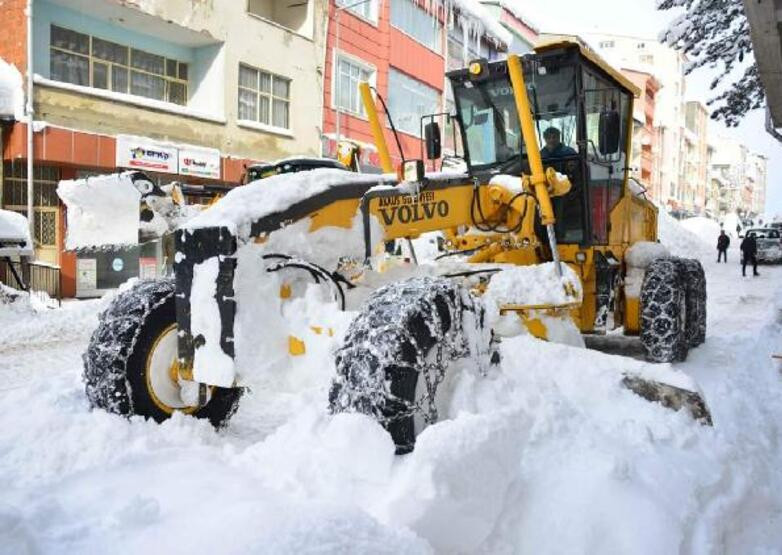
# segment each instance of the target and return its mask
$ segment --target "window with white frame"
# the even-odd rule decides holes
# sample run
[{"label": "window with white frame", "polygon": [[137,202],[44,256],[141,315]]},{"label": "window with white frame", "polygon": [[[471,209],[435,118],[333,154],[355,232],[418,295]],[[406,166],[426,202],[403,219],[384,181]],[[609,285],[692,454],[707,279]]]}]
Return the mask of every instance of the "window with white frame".
[{"label": "window with white frame", "polygon": [[250,121],[283,129],[290,129],[290,96],[291,80],[244,64],[239,64],[238,119]]},{"label": "window with white frame", "polygon": [[364,2],[360,2],[360,0],[336,0],[336,5],[340,8],[345,9],[361,17],[374,23],[376,23],[378,18],[378,0],[367,0]]},{"label": "window with white frame", "polygon": [[441,33],[442,27],[437,17],[428,13],[413,0],[394,0],[391,4],[391,24],[398,29],[409,35],[419,42],[436,52],[441,52]]},{"label": "window with white frame", "polygon": [[354,59],[338,54],[336,58],[336,63],[334,81],[334,92],[333,97],[334,107],[350,113],[364,115],[364,110],[358,87],[359,83],[363,81],[372,82],[374,78],[374,69]]},{"label": "window with white frame", "polygon": [[135,95],[185,105],[188,99],[188,64],[180,61],[129,47],[51,24],[50,57],[50,77],[55,80],[73,84]]},{"label": "window with white frame", "polygon": [[419,81],[408,76],[392,67],[389,71],[389,86],[388,101],[389,111],[397,129],[418,136],[420,135],[421,116],[439,112],[440,93],[435,89]]}]

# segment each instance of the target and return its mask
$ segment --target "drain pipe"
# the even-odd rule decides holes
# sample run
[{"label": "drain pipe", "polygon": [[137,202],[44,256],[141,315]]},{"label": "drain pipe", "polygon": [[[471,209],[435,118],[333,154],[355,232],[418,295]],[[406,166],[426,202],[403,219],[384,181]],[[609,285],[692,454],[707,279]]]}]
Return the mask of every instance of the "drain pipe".
[{"label": "drain pipe", "polygon": [[34,213],[34,179],[33,162],[34,158],[33,145],[33,123],[34,119],[33,98],[33,0],[27,0],[26,17],[27,15],[27,101],[26,105],[27,125],[27,213],[31,239],[35,244]]}]

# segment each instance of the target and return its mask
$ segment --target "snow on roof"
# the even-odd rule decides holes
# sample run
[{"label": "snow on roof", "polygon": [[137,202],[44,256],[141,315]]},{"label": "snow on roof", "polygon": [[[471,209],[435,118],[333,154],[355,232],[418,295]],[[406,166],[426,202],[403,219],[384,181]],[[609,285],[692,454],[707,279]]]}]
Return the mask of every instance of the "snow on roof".
[{"label": "snow on roof", "polygon": [[24,103],[23,82],[21,74],[15,66],[0,58],[0,119],[11,118],[19,120],[23,119],[24,113]]},{"label": "snow on roof", "polygon": [[[29,231],[29,227],[27,218],[20,214],[12,211],[0,209],[0,256],[25,255],[33,255],[32,243]],[[7,241],[15,244],[5,248],[2,247],[2,243]]]},{"label": "snow on roof", "polygon": [[233,189],[221,200],[182,226],[186,229],[225,226],[244,239],[248,238],[251,224],[261,218],[284,210],[301,201],[327,190],[360,183],[375,184],[383,184],[395,182],[394,176],[359,174],[344,170],[329,168],[320,168],[309,171],[281,174],[252,182],[244,186]]},{"label": "snow on roof", "polygon": [[501,45],[507,47],[513,42],[513,35],[477,0],[429,0],[425,5],[427,11],[434,16],[438,13],[440,9],[444,10],[446,20],[452,27],[457,21],[464,30],[468,36],[479,39],[485,35],[493,39]]},{"label": "snow on roof", "polygon": [[480,35],[485,34],[493,38],[506,47],[512,43],[513,39],[512,34],[483,6],[476,0],[445,0],[446,7],[449,12],[452,6],[457,8],[460,12],[461,17],[460,21],[469,31],[470,35]]},{"label": "snow on roof", "polygon": [[519,0],[499,0],[499,5],[504,9],[511,13],[515,17],[534,31],[539,33],[539,26],[533,21],[529,19],[528,10],[524,10],[518,5]]}]

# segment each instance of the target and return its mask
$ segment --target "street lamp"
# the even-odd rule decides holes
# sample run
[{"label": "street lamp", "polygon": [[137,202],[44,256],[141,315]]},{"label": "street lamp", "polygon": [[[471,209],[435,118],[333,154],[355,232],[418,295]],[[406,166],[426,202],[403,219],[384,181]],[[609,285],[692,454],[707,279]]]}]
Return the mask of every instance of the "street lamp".
[{"label": "street lamp", "polygon": [[[342,6],[337,5],[340,0],[335,0],[335,9],[336,13],[335,18],[336,29],[335,34],[335,51],[334,62],[338,66],[334,68],[334,81],[333,86],[337,88],[339,79],[339,71],[337,55],[336,55],[339,50],[340,30],[340,15],[344,10],[353,8],[360,5],[364,4],[375,0],[360,0],[353,3]],[[341,139],[341,106],[338,101],[336,104],[336,142],[338,146]]]}]

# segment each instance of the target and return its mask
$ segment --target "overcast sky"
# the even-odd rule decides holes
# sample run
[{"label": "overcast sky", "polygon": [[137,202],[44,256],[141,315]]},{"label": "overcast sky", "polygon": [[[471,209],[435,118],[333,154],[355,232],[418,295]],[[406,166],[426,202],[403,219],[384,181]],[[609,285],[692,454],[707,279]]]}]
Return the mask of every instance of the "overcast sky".
[{"label": "overcast sky", "polygon": [[[587,31],[641,36],[647,38],[656,38],[659,33],[676,14],[670,11],[660,12],[655,9],[656,0],[591,0],[587,2],[580,0],[514,0],[542,31],[577,33]],[[750,114],[737,129],[727,129],[722,124],[709,120],[710,132],[730,136],[742,141],[751,150],[765,155],[769,158],[766,211],[772,215],[778,213],[782,216],[782,189],[773,177],[782,175],[782,146],[764,131],[764,112],[760,110]],[[687,100],[699,100],[705,103],[712,95],[707,87],[714,73],[707,69],[700,69],[687,79]]]}]

